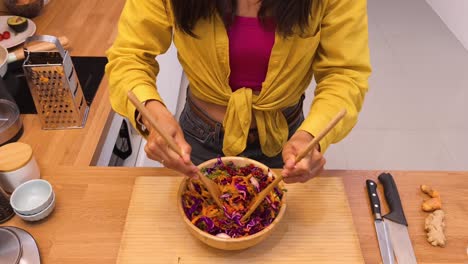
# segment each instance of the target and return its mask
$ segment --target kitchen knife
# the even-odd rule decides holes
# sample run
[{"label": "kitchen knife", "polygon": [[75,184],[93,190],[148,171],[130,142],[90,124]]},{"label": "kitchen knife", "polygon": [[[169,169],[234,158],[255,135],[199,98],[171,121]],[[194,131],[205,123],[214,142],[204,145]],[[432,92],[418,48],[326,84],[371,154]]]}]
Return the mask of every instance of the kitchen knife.
[{"label": "kitchen knife", "polygon": [[407,228],[408,225],[405,217],[397,187],[391,174],[387,173],[382,173],[378,178],[383,185],[384,189],[384,193],[390,212],[383,217],[385,222],[388,226],[392,244],[397,261],[401,264],[412,264],[417,262]]},{"label": "kitchen knife", "polygon": [[374,181],[370,180],[366,180],[366,184],[367,190],[369,196],[371,209],[373,213],[375,218],[374,222],[378,240],[382,260],[384,264],[393,264],[395,263],[394,259],[394,255],[393,248],[391,243],[390,238],[388,227],[385,221],[383,221],[381,214],[381,210],[380,201],[377,192],[377,185]]}]

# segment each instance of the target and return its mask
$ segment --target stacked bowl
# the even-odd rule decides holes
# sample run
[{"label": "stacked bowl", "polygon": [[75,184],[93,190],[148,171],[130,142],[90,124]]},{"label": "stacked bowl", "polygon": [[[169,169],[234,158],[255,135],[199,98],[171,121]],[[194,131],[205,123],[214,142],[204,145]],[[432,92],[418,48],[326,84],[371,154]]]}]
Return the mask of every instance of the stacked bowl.
[{"label": "stacked bowl", "polygon": [[50,183],[48,181],[41,179],[36,179],[25,182],[16,188],[11,196],[10,201],[12,207],[15,213],[21,218],[26,221],[38,221],[43,219],[50,215],[50,213],[54,210],[55,204],[55,194]]}]

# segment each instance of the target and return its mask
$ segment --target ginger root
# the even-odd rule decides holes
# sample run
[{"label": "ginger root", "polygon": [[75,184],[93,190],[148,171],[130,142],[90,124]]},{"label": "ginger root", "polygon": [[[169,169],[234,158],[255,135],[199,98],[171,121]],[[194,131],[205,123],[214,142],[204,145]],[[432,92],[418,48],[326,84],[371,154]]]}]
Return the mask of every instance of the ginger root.
[{"label": "ginger root", "polygon": [[433,187],[426,185],[422,185],[420,186],[422,191],[428,195],[433,198],[440,198],[440,196],[439,192],[431,188]]},{"label": "ginger root", "polygon": [[422,205],[422,210],[427,212],[431,212],[435,210],[438,210],[442,208],[441,199],[439,198],[431,198],[426,200],[425,200]]},{"label": "ginger root", "polygon": [[432,213],[426,217],[425,222],[425,230],[427,233],[427,240],[431,245],[436,246],[445,247],[446,243],[446,238],[444,232],[445,224],[444,219],[445,215],[444,211],[440,210],[437,210]]},{"label": "ginger root", "polygon": [[431,198],[424,201],[422,205],[422,210],[428,212],[434,211],[442,208],[442,205],[440,196],[439,192],[438,192],[431,187],[427,185],[421,185],[421,190],[425,193],[431,197]]}]

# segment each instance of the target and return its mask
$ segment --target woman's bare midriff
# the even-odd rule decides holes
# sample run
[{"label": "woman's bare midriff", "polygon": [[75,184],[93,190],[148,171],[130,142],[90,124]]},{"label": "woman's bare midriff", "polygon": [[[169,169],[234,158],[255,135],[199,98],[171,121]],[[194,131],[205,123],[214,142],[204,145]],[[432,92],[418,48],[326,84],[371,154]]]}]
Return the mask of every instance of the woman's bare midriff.
[{"label": "woman's bare midriff", "polygon": [[[226,111],[226,106],[219,105],[207,102],[195,97],[191,93],[189,88],[188,94],[196,106],[203,110],[212,119],[218,122],[223,123],[224,118]],[[256,17],[260,8],[260,2],[253,0],[240,0],[237,7],[236,14],[240,16],[249,17]],[[251,128],[256,128],[256,121],[252,112],[251,124]],[[260,92],[253,92],[257,94]]]},{"label": "woman's bare midriff", "polygon": [[[195,105],[201,109],[206,113],[207,113],[210,118],[220,123],[223,123],[224,118],[226,111],[226,106],[219,105],[207,102],[200,99],[196,97],[188,90],[188,94]],[[256,128],[256,121],[252,113],[251,129],[252,128]]]}]

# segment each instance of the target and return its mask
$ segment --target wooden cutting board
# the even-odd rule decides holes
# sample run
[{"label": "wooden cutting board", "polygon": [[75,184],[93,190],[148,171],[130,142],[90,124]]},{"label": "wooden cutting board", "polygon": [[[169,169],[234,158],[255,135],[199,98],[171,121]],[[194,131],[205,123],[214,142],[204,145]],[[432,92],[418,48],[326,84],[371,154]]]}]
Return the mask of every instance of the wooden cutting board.
[{"label": "wooden cutting board", "polygon": [[224,251],[212,248],[202,243],[192,236],[186,228],[176,207],[176,196],[179,184],[183,180],[179,177],[136,177],[121,244],[117,263],[121,264],[128,263],[134,264],[143,263],[186,264],[193,263],[224,263],[228,264],[253,263],[364,263],[357,234],[355,230],[342,179],[334,177],[318,177],[305,184],[299,184],[287,185],[288,192],[287,207],[284,217],[273,234],[261,243],[251,248],[241,251]]}]

